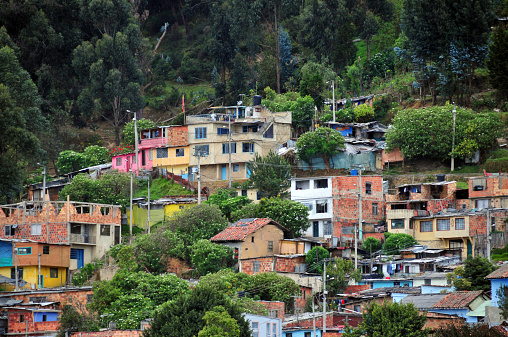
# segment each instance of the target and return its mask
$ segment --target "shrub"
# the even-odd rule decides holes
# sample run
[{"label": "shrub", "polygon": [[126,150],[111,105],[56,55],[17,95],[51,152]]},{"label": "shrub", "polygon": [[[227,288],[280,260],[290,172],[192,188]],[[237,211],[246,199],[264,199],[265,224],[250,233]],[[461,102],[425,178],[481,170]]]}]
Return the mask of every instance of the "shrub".
[{"label": "shrub", "polygon": [[508,157],[503,158],[493,159],[488,159],[485,163],[484,167],[486,171],[491,172],[507,172],[508,170]]}]

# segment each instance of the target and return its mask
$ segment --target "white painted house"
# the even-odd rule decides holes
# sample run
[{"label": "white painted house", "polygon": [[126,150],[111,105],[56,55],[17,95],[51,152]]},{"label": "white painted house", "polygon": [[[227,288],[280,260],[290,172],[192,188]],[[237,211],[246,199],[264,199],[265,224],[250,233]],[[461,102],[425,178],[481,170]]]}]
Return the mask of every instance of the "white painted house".
[{"label": "white painted house", "polygon": [[300,202],[309,207],[309,220],[311,225],[307,231],[301,234],[305,237],[326,238],[331,238],[333,230],[333,222],[332,224],[333,215],[332,177],[313,177],[309,178],[295,178],[291,179],[291,199]]},{"label": "white painted house", "polygon": [[251,331],[252,337],[282,337],[282,320],[278,318],[272,318],[270,317],[245,313],[244,317],[249,324]]}]

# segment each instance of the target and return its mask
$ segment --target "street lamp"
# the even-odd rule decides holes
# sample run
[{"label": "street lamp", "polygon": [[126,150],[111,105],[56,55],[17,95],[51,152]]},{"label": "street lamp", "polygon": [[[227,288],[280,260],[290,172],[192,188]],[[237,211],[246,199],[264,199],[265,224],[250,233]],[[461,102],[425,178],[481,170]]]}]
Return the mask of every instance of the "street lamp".
[{"label": "street lamp", "polygon": [[[335,110],[336,112],[335,101],[335,93],[334,80],[331,80],[332,86],[332,101],[333,117],[333,121],[335,124],[336,120],[336,115]],[[325,83],[329,83],[331,81],[328,81]]]},{"label": "street lamp", "polygon": [[454,170],[454,153],[455,138],[456,120],[456,106],[454,103],[454,107],[452,111],[453,113],[453,131],[452,142],[451,161],[451,172],[455,171]]},{"label": "street lamp", "polygon": [[38,163],[37,163],[38,165],[43,167],[43,201],[45,201],[46,189],[46,165],[45,165]]}]

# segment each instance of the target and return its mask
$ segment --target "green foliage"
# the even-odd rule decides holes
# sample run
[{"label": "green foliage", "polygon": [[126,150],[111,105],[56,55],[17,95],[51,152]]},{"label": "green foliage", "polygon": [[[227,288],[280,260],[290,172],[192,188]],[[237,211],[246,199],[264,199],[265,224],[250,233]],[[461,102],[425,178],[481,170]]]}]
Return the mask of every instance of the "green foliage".
[{"label": "green foliage", "polygon": [[287,160],[271,150],[265,157],[261,157],[257,152],[255,155],[254,160],[248,163],[248,169],[251,173],[249,180],[255,188],[257,188],[261,196],[268,198],[280,196],[282,197],[286,197],[290,186],[291,168]]},{"label": "green foliage", "polygon": [[504,157],[506,158],[491,159],[487,159],[484,165],[484,169],[488,172],[508,172],[508,157]]},{"label": "green foliage", "polygon": [[315,112],[314,108],[315,104],[313,99],[310,95],[304,96],[297,92],[287,92],[284,94],[277,94],[274,90],[268,87],[264,89],[267,98],[262,100],[262,104],[268,107],[273,112],[279,112],[292,111],[292,125],[297,130],[307,130],[310,126]]},{"label": "green foliage", "polygon": [[359,336],[372,337],[382,336],[385,337],[396,337],[400,336],[415,337],[426,337],[428,333],[427,329],[423,329],[425,323],[427,319],[425,315],[421,315],[416,307],[411,303],[406,305],[398,303],[390,303],[385,301],[382,305],[373,302],[362,315],[363,320],[356,329],[350,329],[343,334],[344,337],[361,337]]},{"label": "green foliage", "polygon": [[[399,147],[406,158],[430,158],[440,160],[448,159],[452,148],[453,126],[452,109],[451,105],[430,107],[425,109],[408,109],[398,112],[393,121],[393,128],[386,135],[389,150]],[[490,149],[495,143],[497,138],[503,134],[503,125],[498,115],[493,113],[479,113],[457,107],[456,120],[456,129],[455,140],[456,148],[454,153],[456,157],[464,158],[470,156],[477,150],[484,151]]]},{"label": "green foliage", "polygon": [[335,258],[332,262],[327,264],[326,274],[328,278],[327,281],[327,289],[332,295],[336,294],[343,293],[349,283],[349,280],[353,280],[357,282],[361,281],[362,277],[361,271],[358,269],[355,270],[354,261],[340,258]]},{"label": "green foliage", "polygon": [[[124,143],[130,145],[135,145],[134,122],[135,121],[128,121],[130,122],[126,123],[122,131],[122,138]],[[139,141],[141,138],[141,130],[146,129],[152,128],[156,126],[156,124],[152,121],[151,120],[142,118],[137,121],[138,139]]]},{"label": "green foliage", "polygon": [[489,325],[479,324],[463,324],[457,325],[452,324],[445,326],[443,326],[438,329],[434,330],[434,337],[468,337],[472,336],[493,337],[501,337],[506,336],[501,330],[494,326],[489,328]]},{"label": "green foliage", "polygon": [[[269,272],[267,273],[257,273],[249,277],[246,284],[246,292],[249,297],[259,298],[260,300],[271,301],[281,301],[285,302],[286,307],[290,312],[290,309],[294,303],[292,296],[300,294],[300,289],[293,279],[286,276],[280,275],[274,272]],[[268,287],[265,285],[271,285]]]},{"label": "green foliage", "polygon": [[323,104],[324,100],[323,93],[323,88],[325,85],[325,81],[333,79],[336,77],[336,73],[327,65],[323,63],[318,63],[310,61],[305,64],[301,69],[300,94],[305,96],[310,95],[314,101],[314,105],[319,108],[321,108]]},{"label": "green foliage", "polygon": [[370,105],[366,104],[361,104],[357,106],[354,109],[356,116],[356,121],[362,123],[369,122],[373,120],[374,120],[375,112],[374,107]]},{"label": "green foliage", "polygon": [[495,89],[496,88],[499,92],[499,96],[505,100],[508,98],[508,64],[505,56],[505,52],[508,48],[508,30],[503,26],[499,26],[494,29],[492,37],[492,42],[489,47],[489,56],[487,60],[487,66],[489,70],[489,79]]},{"label": "green foliage", "polygon": [[[152,200],[156,200],[162,198],[166,196],[183,195],[191,195],[195,193],[193,191],[171,180],[162,177],[150,181],[150,196]],[[134,194],[134,197],[148,197],[148,184],[141,184],[144,182],[138,182],[139,187]]]},{"label": "green foliage", "polygon": [[385,242],[383,246],[383,252],[386,254],[393,255],[400,254],[400,249],[411,247],[419,243],[410,235],[402,233],[394,233],[387,237]]},{"label": "green foliage", "polygon": [[322,260],[330,257],[330,253],[326,249],[320,246],[315,246],[306,254],[305,261],[307,265],[307,271],[312,273],[323,274],[323,264]]},{"label": "green foliage", "polygon": [[198,271],[200,275],[205,275],[211,273],[215,273],[222,269],[232,267],[234,263],[233,255],[234,253],[232,248],[227,246],[219,245],[203,239],[198,241],[191,246],[191,260],[193,265]]},{"label": "green foliage", "polygon": [[66,174],[71,172],[75,172],[86,167],[98,165],[107,163],[111,161],[111,153],[107,148],[96,145],[92,145],[85,148],[83,153],[72,151],[74,150],[68,150],[60,152],[57,163],[56,164],[59,170],[60,174]]},{"label": "green foliage", "polygon": [[102,147],[98,145],[90,145],[84,149],[83,153],[86,158],[86,166],[93,166],[102,164],[111,163],[112,156],[110,155],[109,151],[106,147]]},{"label": "green foliage", "polygon": [[229,315],[225,308],[221,306],[217,306],[211,310],[206,312],[203,318],[206,323],[202,330],[199,330],[198,337],[216,337],[220,336],[229,337],[240,337],[240,329],[236,320]]},{"label": "green foliage", "polygon": [[464,277],[465,271],[465,270],[464,266],[460,266],[456,268],[455,268],[452,273],[448,273],[447,275],[447,279],[449,283],[453,284],[456,290],[470,290],[471,288],[471,282]]},{"label": "green foliage", "polygon": [[498,299],[497,301],[498,305],[498,306],[501,310],[501,314],[504,320],[508,319],[508,286],[504,285],[500,285],[502,286],[497,290],[496,295]]},{"label": "green foliage", "polygon": [[146,318],[151,317],[159,306],[166,302],[190,292],[187,282],[180,279],[177,276],[168,274],[160,275],[153,275],[148,273],[142,272],[133,273],[128,271],[121,270],[115,274],[111,281],[103,281],[94,285],[94,296],[93,301],[90,305],[91,310],[96,310],[99,315],[103,315],[103,323],[112,322],[116,322],[119,329],[134,329],[138,328],[141,321]]},{"label": "green foliage", "polygon": [[251,200],[244,196],[233,196],[237,192],[233,189],[218,189],[214,194],[210,195],[208,199],[205,203],[210,204],[217,205],[221,210],[225,217],[230,218],[233,211],[237,210],[250,203],[251,203]]},{"label": "green foliage", "polygon": [[84,331],[99,331],[99,326],[97,318],[92,314],[86,311],[86,308],[80,308],[76,306],[76,302],[71,304],[67,304],[62,306],[62,312],[59,317],[59,328],[57,336],[60,337],[64,337],[73,332]]},{"label": "green foliage", "polygon": [[181,259],[185,259],[187,250],[184,246],[182,239],[179,235],[169,230],[160,229],[158,228],[150,234],[140,235],[136,236],[136,239],[133,244],[133,250],[136,263],[139,267],[140,270],[156,274],[162,274],[168,270],[167,259],[168,257],[172,257]]},{"label": "green foliage", "polygon": [[313,132],[308,132],[302,135],[297,141],[296,146],[298,158],[310,164],[313,157],[322,157],[326,168],[329,169],[329,160],[334,154],[338,153],[340,149],[344,147],[344,138],[340,132],[327,127],[319,127]]},{"label": "green foliage", "polygon": [[102,267],[103,263],[102,261],[97,260],[95,261],[87,264],[81,269],[73,275],[72,282],[73,286],[82,286],[93,277],[94,274]]},{"label": "green foliage", "polygon": [[373,237],[369,237],[364,240],[362,245],[362,249],[368,252],[375,252],[381,250],[382,246],[381,241]]},{"label": "green foliage", "polygon": [[492,272],[497,269],[487,258],[477,256],[473,258],[469,257],[465,262],[464,273],[463,277],[471,283],[471,288],[468,290],[477,290],[490,291],[490,280],[485,279],[485,277]]},{"label": "green foliage", "polygon": [[204,317],[207,312],[218,306],[222,306],[232,319],[233,318],[238,323],[240,330],[240,337],[246,337],[250,336],[249,326],[243,317],[239,306],[234,302],[223,294],[216,291],[212,288],[204,287],[196,287],[195,290],[187,294],[182,294],[177,298],[162,305],[160,309],[155,312],[154,319],[149,329],[145,331],[144,337],[190,337],[197,336],[201,330],[205,327]]},{"label": "green foliage", "polygon": [[[126,173],[121,173],[108,173],[97,179],[93,179],[86,174],[80,174],[74,177],[71,184],[65,186],[59,193],[60,200],[66,200],[68,194],[72,201],[74,201],[119,205],[126,208],[129,203],[130,193],[130,176]],[[133,188],[137,188],[135,184]]]}]

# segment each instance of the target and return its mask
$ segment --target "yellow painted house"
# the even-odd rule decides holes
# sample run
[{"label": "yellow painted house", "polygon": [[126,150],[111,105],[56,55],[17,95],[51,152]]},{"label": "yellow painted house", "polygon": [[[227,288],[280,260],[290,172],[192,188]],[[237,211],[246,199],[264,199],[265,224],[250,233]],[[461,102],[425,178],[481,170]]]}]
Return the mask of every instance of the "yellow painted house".
[{"label": "yellow painted house", "polygon": [[[183,195],[181,196],[172,196],[153,201],[150,204],[150,222],[151,226],[157,223],[163,222],[170,218],[174,213],[193,206],[197,204],[197,195]],[[141,202],[133,206],[133,224],[144,229],[148,222],[148,202]],[[127,208],[127,220],[130,216],[130,210]]]},{"label": "yellow painted house", "polygon": [[[19,288],[26,288],[30,289],[43,288],[49,288],[65,286],[67,279],[67,272],[70,265],[70,245],[50,244],[27,241],[15,242],[11,240],[0,240],[0,275],[13,279],[16,279],[16,263],[18,272]],[[2,290],[10,291],[15,289],[15,284],[2,284]],[[38,280],[39,270],[39,257],[40,259],[40,277]]]}]

